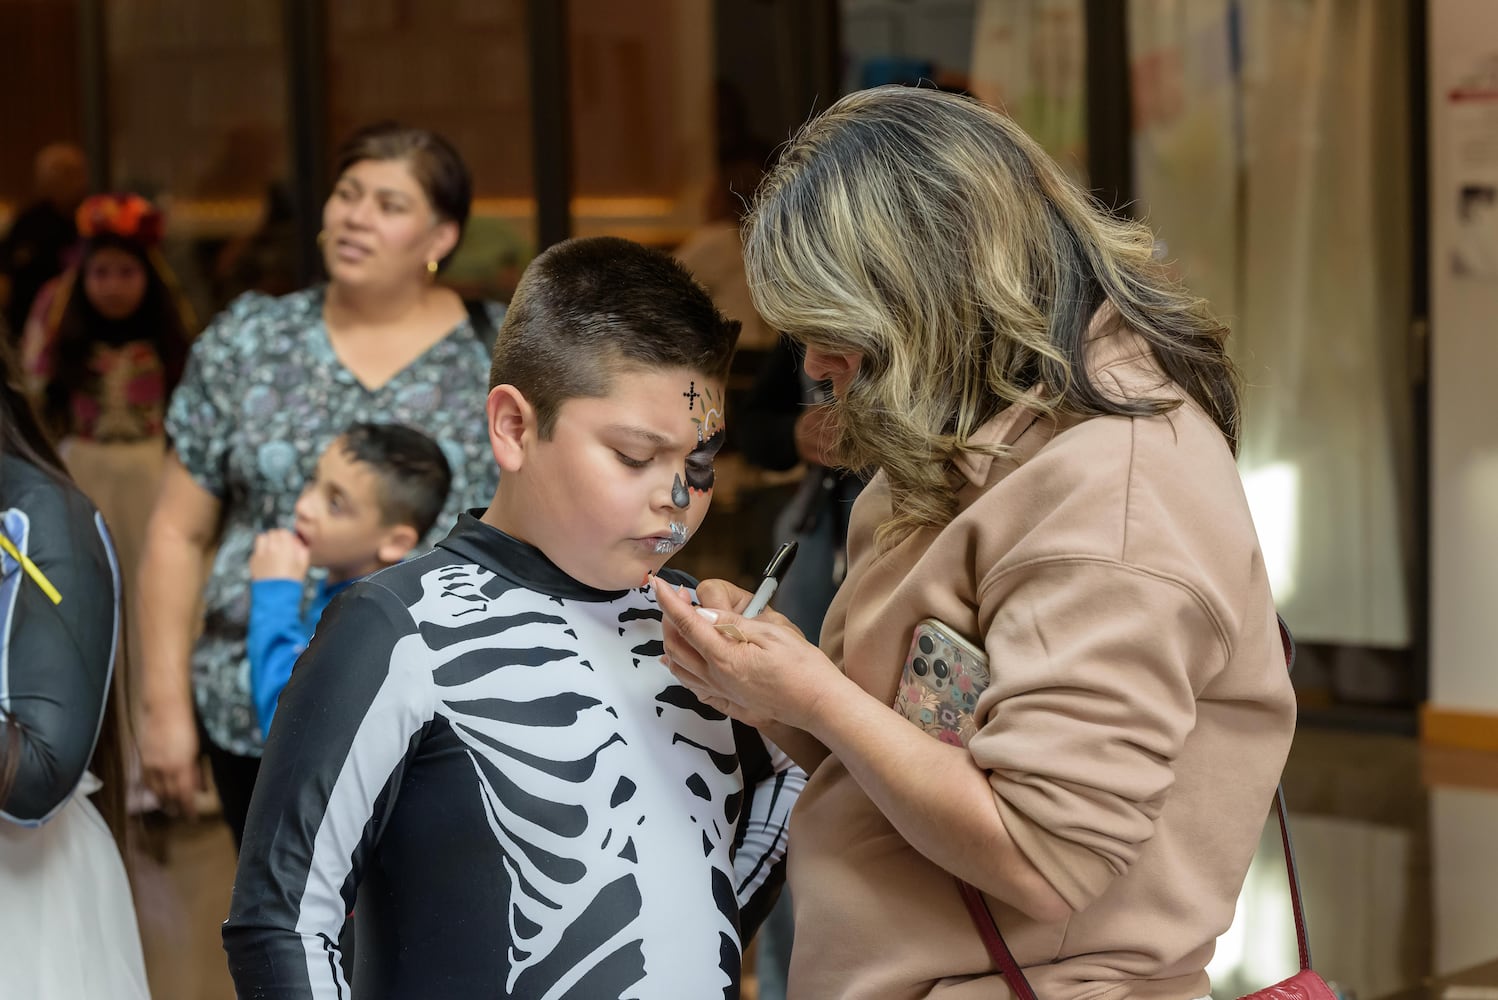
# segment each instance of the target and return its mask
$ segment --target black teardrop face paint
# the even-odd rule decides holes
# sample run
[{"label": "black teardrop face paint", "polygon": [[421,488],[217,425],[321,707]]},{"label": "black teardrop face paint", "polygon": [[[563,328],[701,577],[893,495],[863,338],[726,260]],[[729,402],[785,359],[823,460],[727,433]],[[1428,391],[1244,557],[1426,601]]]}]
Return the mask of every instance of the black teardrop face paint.
[{"label": "black teardrop face paint", "polygon": [[681,475],[677,474],[674,479],[672,491],[672,501],[673,505],[680,509],[686,509],[690,503],[690,495],[686,486],[683,482]]},{"label": "black teardrop face paint", "polygon": [[701,393],[696,393],[694,383],[687,393],[697,431],[698,445],[688,457],[686,465],[686,482],[692,493],[707,494],[713,489],[715,481],[714,458],[723,445],[725,437],[722,394],[711,387],[705,387]]}]

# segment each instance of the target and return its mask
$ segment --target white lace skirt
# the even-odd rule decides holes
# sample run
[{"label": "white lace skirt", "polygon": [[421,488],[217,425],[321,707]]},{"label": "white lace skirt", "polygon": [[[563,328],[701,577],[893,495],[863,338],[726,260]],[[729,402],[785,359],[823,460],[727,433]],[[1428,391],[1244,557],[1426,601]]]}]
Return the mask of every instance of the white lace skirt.
[{"label": "white lace skirt", "polygon": [[86,796],[99,785],[90,774],[55,818],[38,828],[25,828],[0,819],[0,994],[33,1000],[149,1000],[142,949],[128,881],[115,843],[104,820]]}]

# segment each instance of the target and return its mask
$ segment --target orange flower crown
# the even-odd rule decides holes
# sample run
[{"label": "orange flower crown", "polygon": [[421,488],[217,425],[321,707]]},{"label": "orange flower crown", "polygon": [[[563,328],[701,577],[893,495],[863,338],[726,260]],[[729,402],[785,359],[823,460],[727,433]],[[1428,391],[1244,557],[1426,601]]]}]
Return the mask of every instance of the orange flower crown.
[{"label": "orange flower crown", "polygon": [[163,217],[160,211],[145,198],[131,193],[91,195],[79,207],[76,214],[77,229],[82,239],[91,239],[102,234],[110,234],[136,243],[149,250],[160,243],[163,233]]}]

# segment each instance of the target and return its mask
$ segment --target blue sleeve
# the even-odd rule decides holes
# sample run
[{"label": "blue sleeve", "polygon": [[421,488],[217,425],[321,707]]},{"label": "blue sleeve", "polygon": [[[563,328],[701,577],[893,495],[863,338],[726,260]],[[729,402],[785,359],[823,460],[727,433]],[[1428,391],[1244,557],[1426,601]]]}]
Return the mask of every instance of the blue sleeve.
[{"label": "blue sleeve", "polygon": [[262,734],[268,734],[280,694],[289,679],[296,660],[307,646],[310,636],[305,630],[300,613],[303,590],[301,581],[286,579],[269,579],[252,582],[251,601],[246,642],[250,669],[250,683],[253,700]]}]

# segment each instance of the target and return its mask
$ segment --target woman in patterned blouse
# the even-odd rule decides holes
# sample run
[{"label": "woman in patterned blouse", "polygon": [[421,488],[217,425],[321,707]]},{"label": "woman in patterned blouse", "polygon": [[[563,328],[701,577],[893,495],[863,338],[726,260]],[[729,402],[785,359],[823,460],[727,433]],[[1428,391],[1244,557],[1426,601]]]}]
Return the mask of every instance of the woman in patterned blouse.
[{"label": "woman in patterned blouse", "polygon": [[[359,131],[339,150],[335,188],[324,206],[320,244],[329,283],[276,298],[251,292],[232,303],[197,340],[165,421],[171,446],[161,493],[151,519],[141,573],[139,622],[144,658],[141,746],[146,783],[168,807],[192,813],[200,780],[198,751],[205,748],[226,819],[238,843],[264,743],[250,699],[245,645],[251,544],[257,532],[292,525],[293,505],[325,445],[349,424],[361,421],[398,422],[421,428],[444,447],[454,474],[449,506],[434,531],[446,532],[459,510],[488,501],[497,485],[483,421],[471,419],[488,388],[489,342],[503,312],[497,305],[470,306],[434,279],[458,245],[469,210],[471,185],[467,168],[449,142],[431,132],[386,124]],[[217,546],[212,568],[202,589],[204,560]],[[202,633],[193,646],[200,595]]]}]

